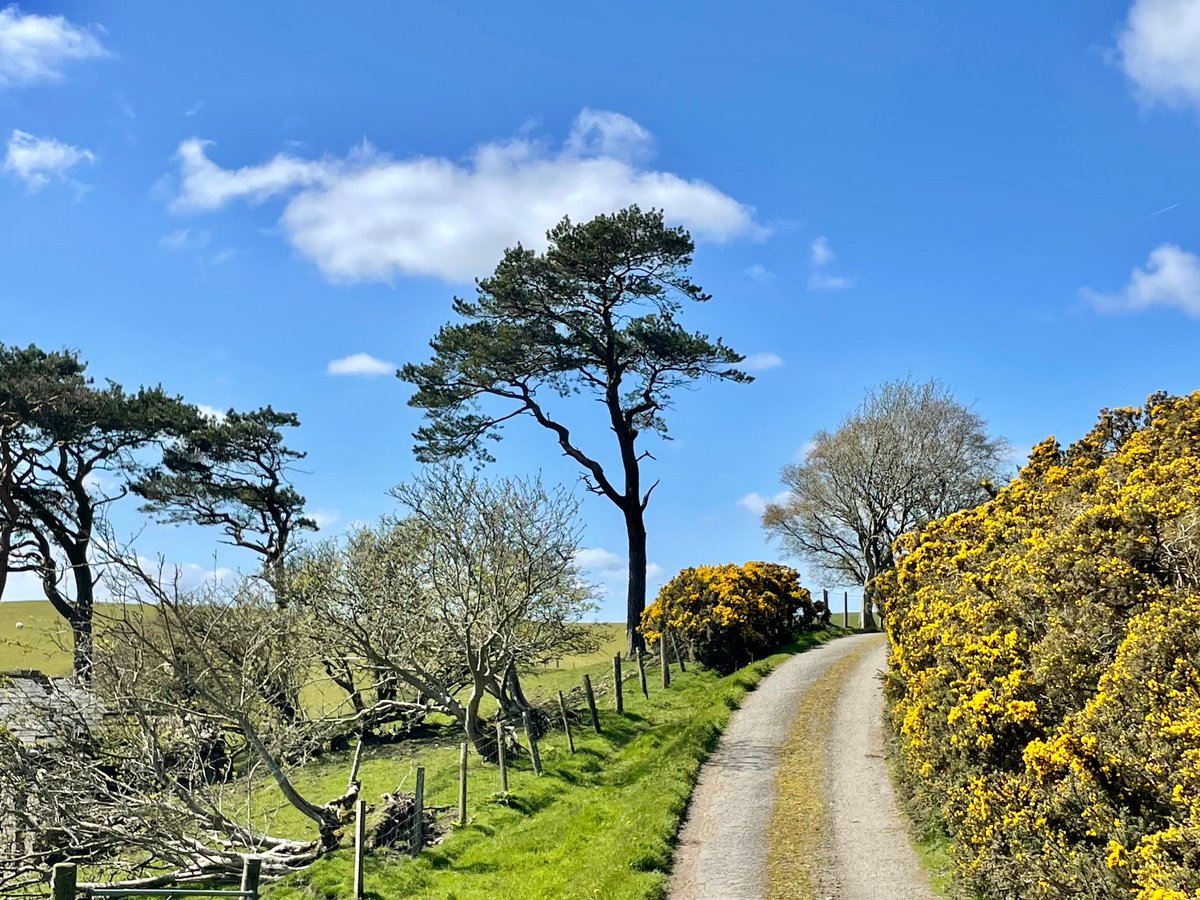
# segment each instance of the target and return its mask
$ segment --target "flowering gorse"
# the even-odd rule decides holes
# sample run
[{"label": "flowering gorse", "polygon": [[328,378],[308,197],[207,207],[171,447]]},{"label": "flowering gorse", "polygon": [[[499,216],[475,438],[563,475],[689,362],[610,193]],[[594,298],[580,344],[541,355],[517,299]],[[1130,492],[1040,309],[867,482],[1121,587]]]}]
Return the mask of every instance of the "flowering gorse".
[{"label": "flowering gorse", "polygon": [[891,722],[897,737],[902,774],[919,801],[948,829],[964,887],[986,896],[1025,898],[1135,898],[1139,900],[1200,900],[1200,397],[1198,393],[1184,399],[1155,395],[1142,410],[1105,411],[1089,435],[1064,452],[1052,439],[1037,446],[1017,479],[985,505],[941,519],[898,542],[899,563],[879,581],[892,647],[887,684]]},{"label": "flowering gorse", "polygon": [[685,569],[663,587],[656,601],[643,612],[641,630],[651,647],[660,642],[664,630],[669,630],[671,639],[692,658],[710,667],[727,672],[770,653],[792,638],[797,631],[810,628],[814,620],[814,608],[809,591],[800,586],[797,571],[774,563],[751,562],[741,566],[730,564]]}]

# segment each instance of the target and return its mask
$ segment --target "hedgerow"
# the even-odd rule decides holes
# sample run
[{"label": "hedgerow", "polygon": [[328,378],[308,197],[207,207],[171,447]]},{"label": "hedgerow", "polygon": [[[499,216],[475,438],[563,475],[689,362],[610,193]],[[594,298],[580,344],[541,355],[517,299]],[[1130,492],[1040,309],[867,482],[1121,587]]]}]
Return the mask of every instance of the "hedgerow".
[{"label": "hedgerow", "polygon": [[742,566],[731,564],[684,569],[662,588],[655,602],[643,612],[641,631],[651,646],[658,644],[665,629],[677,646],[698,662],[725,673],[769,654],[815,623],[815,609],[809,591],[800,586],[797,571],[783,565],[751,561]]},{"label": "hedgerow", "polygon": [[1052,438],[1037,446],[1018,478],[987,504],[942,519],[899,541],[900,562],[879,584],[892,646],[887,684],[890,720],[897,738],[900,772],[917,799],[948,830],[964,890],[990,897],[1200,900],[1200,397],[1199,392],[1183,399],[1156,395],[1141,409],[1104,410],[1094,430],[1064,452]]}]

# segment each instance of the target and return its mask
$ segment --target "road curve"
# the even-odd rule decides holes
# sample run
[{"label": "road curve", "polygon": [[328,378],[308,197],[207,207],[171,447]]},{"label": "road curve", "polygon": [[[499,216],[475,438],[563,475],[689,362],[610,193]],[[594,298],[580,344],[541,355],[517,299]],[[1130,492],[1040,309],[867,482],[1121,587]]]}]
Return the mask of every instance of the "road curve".
[{"label": "road curve", "polygon": [[826,778],[834,859],[824,860],[822,867],[836,884],[836,900],[932,900],[933,896],[897,812],[882,752],[882,695],[877,675],[885,658],[885,639],[879,634],[845,637],[792,657],[761,682],[734,713],[714,755],[703,766],[686,815],[675,854],[669,890],[671,900],[762,900],[766,887],[769,824],[777,795],[778,754],[792,732],[803,694],[839,659],[864,650],[862,661],[847,678],[839,694],[827,756],[831,769]]}]

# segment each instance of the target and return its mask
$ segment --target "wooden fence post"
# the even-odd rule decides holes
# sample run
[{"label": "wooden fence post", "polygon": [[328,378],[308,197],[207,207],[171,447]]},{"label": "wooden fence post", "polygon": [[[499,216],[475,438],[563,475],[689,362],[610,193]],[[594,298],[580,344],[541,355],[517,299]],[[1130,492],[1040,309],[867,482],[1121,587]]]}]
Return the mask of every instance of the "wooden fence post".
[{"label": "wooden fence post", "polygon": [[569,752],[573,754],[575,751],[575,746],[565,704],[565,700],[562,691],[558,690],[558,699],[563,722],[564,728],[568,742]]},{"label": "wooden fence post", "polygon": [[615,692],[615,709],[618,714],[622,714],[624,709],[623,700],[623,692],[622,661],[619,653],[613,657],[613,668]]},{"label": "wooden fence post", "polygon": [[843,604],[843,629],[849,629],[848,597],[848,591],[844,591]]},{"label": "wooden fence post", "polygon": [[645,698],[648,699],[648,693],[644,659],[644,653],[643,649],[639,647],[636,652],[638,665],[640,686]]},{"label": "wooden fence post", "polygon": [[240,885],[240,889],[243,895],[248,894],[255,900],[258,898],[261,875],[261,866],[262,862],[260,858],[245,857],[243,861],[243,868]]},{"label": "wooden fence post", "polygon": [[539,749],[536,737],[532,728],[530,716],[528,711],[522,712],[524,727],[529,745],[534,774],[538,776],[542,775],[542,767]]},{"label": "wooden fence post", "polygon": [[676,640],[672,635],[671,640],[671,644],[673,653],[680,666],[681,673],[686,672],[686,664],[684,656],[680,649]]},{"label": "wooden fence post", "polygon": [[424,845],[424,825],[423,821],[424,807],[425,767],[417,767],[415,779],[414,800],[412,826],[410,836],[410,850],[413,855],[419,855]]},{"label": "wooden fence post", "polygon": [[76,865],[68,863],[60,863],[53,866],[51,878],[51,887],[53,900],[75,900],[76,896],[77,869]]},{"label": "wooden fence post", "polygon": [[497,722],[496,728],[498,747],[497,745],[498,761],[500,770],[501,793],[508,794],[508,774],[506,752],[506,746],[503,723]]},{"label": "wooden fence post", "polygon": [[662,685],[664,689],[669,688],[670,684],[670,671],[667,644],[668,636],[665,630],[660,637],[660,654]]},{"label": "wooden fence post", "polygon": [[597,734],[601,733],[601,728],[593,690],[589,674],[585,673],[583,677],[586,698],[589,708],[594,729]]},{"label": "wooden fence post", "polygon": [[357,900],[362,900],[364,893],[363,871],[365,852],[365,840],[366,802],[360,799],[355,802],[355,833],[353,876],[353,897]]},{"label": "wooden fence post", "polygon": [[468,744],[464,742],[460,744],[460,768],[459,795],[459,825],[464,827],[467,823],[467,788],[468,754]]}]

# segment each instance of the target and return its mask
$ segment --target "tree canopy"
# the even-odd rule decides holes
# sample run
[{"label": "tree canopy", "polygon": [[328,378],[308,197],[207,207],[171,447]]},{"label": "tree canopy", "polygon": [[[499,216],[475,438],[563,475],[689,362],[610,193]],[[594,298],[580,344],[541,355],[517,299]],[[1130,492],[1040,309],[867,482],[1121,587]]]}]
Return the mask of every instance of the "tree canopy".
[{"label": "tree canopy", "polygon": [[[631,207],[578,225],[566,218],[547,233],[548,248],[541,253],[519,246],[508,250],[492,275],[478,281],[475,300],[456,298],[453,307],[461,321],[444,325],[430,344],[435,355],[428,363],[404,365],[398,376],[417,387],[409,405],[426,410],[426,423],[415,433],[417,459],[431,461],[470,455],[491,459],[486,439],[497,440],[504,424],[528,416],[551,434],[563,453],[582,467],[588,488],[612,501],[625,516],[629,548],[627,622],[630,650],[642,644],[637,628],[645,602],[646,542],[644,512],[656,483],[645,488],[640,465],[650,454],[637,443],[643,433],[668,437],[666,417],[676,391],[704,378],[746,383],[753,379],[735,367],[744,358],[717,338],[686,330],[678,320],[687,302],[706,302],[711,298],[689,275],[695,245],[685,229],[666,226],[662,212]],[[555,401],[582,394],[602,403],[604,422],[613,432],[620,461],[618,473],[602,464],[600,448],[582,446]]]},{"label": "tree canopy", "polygon": [[281,428],[299,426],[298,416],[268,407],[244,413],[231,410],[220,417],[205,417],[178,442],[166,448],[160,464],[131,486],[146,501],[141,511],[157,514],[161,520],[172,523],[193,523],[221,529],[226,543],[248,549],[260,556],[279,603],[282,567],[298,532],[318,530],[315,520],[304,515],[305,498],[290,484],[290,469],[306,454],[287,448]]},{"label": "tree canopy", "polygon": [[1007,448],[1003,441],[987,436],[985,421],[955,400],[947,388],[936,381],[919,384],[904,379],[870,390],[865,399],[833,432],[818,432],[804,462],[784,466],[781,478],[789,493],[783,502],[768,504],[763,518],[764,526],[790,554],[805,558],[836,577],[865,586],[863,626],[873,627],[870,591],[873,579],[894,565],[893,544],[900,535],[941,516],[986,501],[990,483],[1000,475]]},{"label": "tree canopy", "polygon": [[127,392],[112,380],[98,386],[87,373],[87,366],[74,351],[47,352],[36,347],[10,348],[0,345],[0,428],[4,429],[5,446],[0,499],[4,517],[0,532],[7,530],[5,570],[37,572],[49,602],[69,623],[73,632],[76,676],[87,678],[92,666],[92,612],[96,581],[91,550],[106,507],[126,494],[129,482],[140,473],[139,451],[190,431],[197,421],[197,411],[158,386]]}]

